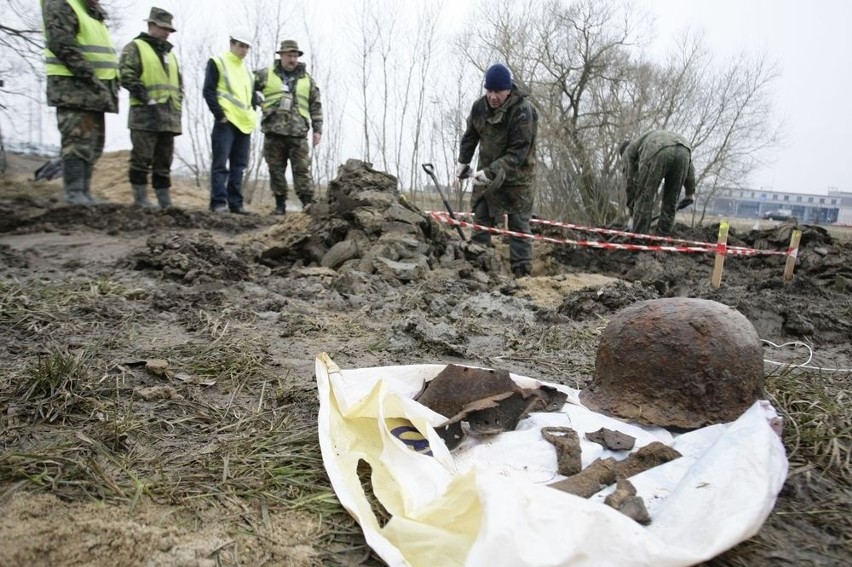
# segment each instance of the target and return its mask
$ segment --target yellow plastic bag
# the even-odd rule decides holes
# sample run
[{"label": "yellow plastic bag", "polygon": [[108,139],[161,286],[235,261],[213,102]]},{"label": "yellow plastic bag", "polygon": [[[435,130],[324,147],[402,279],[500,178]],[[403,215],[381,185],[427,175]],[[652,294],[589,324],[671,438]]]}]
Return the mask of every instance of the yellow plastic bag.
[{"label": "yellow plastic bag", "polygon": [[[767,402],[758,402],[734,423],[707,427],[675,437],[663,428],[640,427],[591,412],[580,404],[577,390],[554,384],[546,384],[568,393],[568,401],[559,413],[534,413],[521,421],[516,430],[480,440],[469,437],[451,454],[433,428],[446,420],[413,399],[446,365],[419,365],[340,370],[325,353],[316,358],[316,374],[320,399],[319,440],[325,466],[339,500],[361,525],[369,545],[391,566],[581,566],[624,565],[687,566],[709,559],[755,534],[770,513],[787,473],[787,462],[782,443],[767,421],[777,415]],[[630,478],[653,518],[650,526],[643,526],[602,503],[607,489],[587,500],[546,486],[564,477],[557,474],[555,450],[539,433],[546,426],[572,427],[582,434],[605,427],[636,437],[636,448],[658,440],[677,448],[683,457]],[[582,442],[583,467],[600,457],[624,458],[627,452],[613,452],[586,440]],[[360,484],[359,463],[363,472],[369,464],[372,491],[381,506],[374,509]],[[511,375],[521,387],[536,387],[542,383],[523,376]]]}]

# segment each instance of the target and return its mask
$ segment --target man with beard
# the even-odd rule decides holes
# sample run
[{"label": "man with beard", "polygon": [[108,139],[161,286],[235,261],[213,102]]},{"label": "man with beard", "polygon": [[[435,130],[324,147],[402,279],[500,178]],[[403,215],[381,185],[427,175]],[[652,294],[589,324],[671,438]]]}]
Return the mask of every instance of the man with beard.
[{"label": "man with beard", "polygon": [[311,151],[307,139],[308,132],[312,130],[311,144],[314,148],[320,143],[322,136],[323,118],[320,91],[312,77],[307,73],[305,64],[297,60],[303,53],[295,40],[285,40],[280,43],[279,59],[269,67],[255,72],[255,88],[261,91],[264,97],[263,108],[262,130],[265,135],[263,153],[269,169],[271,187],[276,205],[273,214],[285,215],[288,186],[285,176],[288,160],[292,166],[292,175],[295,192],[302,204],[303,210],[307,210],[314,200],[314,191],[311,173]]}]

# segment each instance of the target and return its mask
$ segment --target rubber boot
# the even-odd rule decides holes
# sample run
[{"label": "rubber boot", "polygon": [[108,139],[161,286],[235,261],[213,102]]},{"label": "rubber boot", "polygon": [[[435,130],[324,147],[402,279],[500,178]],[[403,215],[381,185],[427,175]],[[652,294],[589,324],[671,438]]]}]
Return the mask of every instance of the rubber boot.
[{"label": "rubber boot", "polygon": [[159,206],[164,209],[168,208],[172,206],[172,202],[170,196],[170,190],[168,186],[163,188],[156,188],[154,189],[157,199]]},{"label": "rubber boot", "polygon": [[97,198],[93,196],[90,190],[94,165],[95,164],[84,162],[83,191],[90,204],[99,205],[108,203],[108,201]]},{"label": "rubber boot", "polygon": [[66,158],[62,160],[63,170],[63,184],[65,192],[65,202],[72,205],[89,205],[93,204],[90,198],[85,195],[84,188],[85,162],[78,158]]},{"label": "rubber boot", "polygon": [[275,215],[286,215],[286,196],[282,195],[274,195],[276,205],[274,210],[272,214]]},{"label": "rubber boot", "polygon": [[148,200],[147,195],[147,185],[135,184],[131,184],[132,189],[134,201],[134,205],[144,208],[153,208],[156,206]]}]

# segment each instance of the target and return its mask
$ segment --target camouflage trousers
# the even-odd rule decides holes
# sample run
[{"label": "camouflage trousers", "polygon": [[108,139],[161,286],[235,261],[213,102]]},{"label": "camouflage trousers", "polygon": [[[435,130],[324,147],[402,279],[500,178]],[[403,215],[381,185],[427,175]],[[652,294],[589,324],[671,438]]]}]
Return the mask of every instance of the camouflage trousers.
[{"label": "camouflage trousers", "polygon": [[63,108],[57,108],[57,121],[61,139],[61,152],[60,156],[62,159],[77,158],[92,166],[102,155],[105,141],[105,120],[103,112],[86,111]]},{"label": "camouflage trousers", "polygon": [[132,185],[147,185],[147,172],[152,171],[152,187],[156,189],[171,187],[170,172],[173,159],[175,134],[170,132],[156,132],[130,129],[130,137],[132,145],[129,163],[129,180]]},{"label": "camouflage trousers", "polygon": [[268,166],[271,189],[274,195],[287,197],[288,185],[285,175],[288,161],[292,164],[292,174],[295,193],[303,205],[313,202],[314,196],[313,184],[311,174],[311,156],[307,138],[303,136],[285,136],[267,133],[264,138],[263,154]]},{"label": "camouflage trousers", "polygon": [[[522,270],[529,274],[532,268],[533,248],[532,240],[525,238],[511,236],[508,238],[510,257],[510,266],[513,272],[517,270]],[[479,198],[473,203],[474,223],[481,226],[496,228],[502,228],[503,213],[493,214],[485,198]],[[530,226],[531,213],[526,212],[506,213],[507,227],[509,231],[527,234],[531,233]],[[491,246],[491,233],[483,230],[473,230],[470,242],[486,246]]]},{"label": "camouflage trousers", "polygon": [[[660,214],[655,233],[663,235],[670,234],[675,220],[676,208],[680,193],[688,173],[691,155],[687,148],[680,146],[671,146],[661,150],[651,159],[640,163],[638,174],[637,192],[633,206],[634,225],[633,230],[638,233],[649,233],[656,203],[660,201]],[[661,197],[657,197],[660,183],[663,182],[663,189]]]}]

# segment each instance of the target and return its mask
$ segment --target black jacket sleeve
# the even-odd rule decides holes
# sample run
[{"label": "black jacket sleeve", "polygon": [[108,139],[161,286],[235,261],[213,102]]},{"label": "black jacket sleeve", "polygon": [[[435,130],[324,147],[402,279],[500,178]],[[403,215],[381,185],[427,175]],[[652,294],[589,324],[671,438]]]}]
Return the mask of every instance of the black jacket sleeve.
[{"label": "black jacket sleeve", "polygon": [[215,121],[220,121],[226,116],[218,101],[217,92],[217,87],[219,80],[219,71],[212,57],[208,62],[205,74],[205,78],[203,88],[203,96],[211,112],[214,116]]}]

